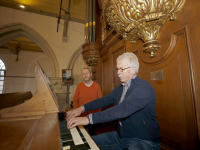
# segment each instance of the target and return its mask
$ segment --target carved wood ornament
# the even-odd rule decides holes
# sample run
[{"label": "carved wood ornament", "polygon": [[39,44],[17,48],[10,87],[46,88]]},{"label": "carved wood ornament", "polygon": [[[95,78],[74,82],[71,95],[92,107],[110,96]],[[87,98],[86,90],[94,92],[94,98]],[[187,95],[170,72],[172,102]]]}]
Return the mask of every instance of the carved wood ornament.
[{"label": "carved wood ornament", "polygon": [[150,53],[150,57],[155,57],[155,52],[160,48],[158,39],[158,35],[160,30],[168,21],[177,19],[176,13],[181,10],[184,5],[185,0],[104,0],[103,3],[103,8],[102,8],[104,16],[109,25],[119,33],[125,40],[129,40],[134,43],[139,39],[142,39],[144,42],[144,52]]}]

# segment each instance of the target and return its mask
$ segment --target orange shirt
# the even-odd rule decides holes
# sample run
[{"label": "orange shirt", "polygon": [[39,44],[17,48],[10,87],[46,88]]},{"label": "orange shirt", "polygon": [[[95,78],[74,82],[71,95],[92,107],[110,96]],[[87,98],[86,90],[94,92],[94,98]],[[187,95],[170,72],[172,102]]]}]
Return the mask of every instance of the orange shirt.
[{"label": "orange shirt", "polygon": [[[93,84],[91,86],[87,87],[84,83],[85,82],[82,82],[78,84],[74,95],[73,102],[73,108],[77,108],[81,106],[98,98],[101,98],[102,96],[101,90],[99,85],[98,83],[93,81]],[[85,116],[89,114],[90,113],[97,112],[101,110],[102,109],[97,109],[99,110],[85,112],[81,114],[81,116]]]}]

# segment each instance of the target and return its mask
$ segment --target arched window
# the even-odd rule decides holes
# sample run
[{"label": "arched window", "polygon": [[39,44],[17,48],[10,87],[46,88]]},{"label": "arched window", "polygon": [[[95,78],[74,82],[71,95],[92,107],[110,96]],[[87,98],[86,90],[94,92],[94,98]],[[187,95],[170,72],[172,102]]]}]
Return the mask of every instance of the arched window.
[{"label": "arched window", "polygon": [[4,80],[5,72],[6,68],[4,63],[0,58],[0,94],[2,94],[3,90]]}]

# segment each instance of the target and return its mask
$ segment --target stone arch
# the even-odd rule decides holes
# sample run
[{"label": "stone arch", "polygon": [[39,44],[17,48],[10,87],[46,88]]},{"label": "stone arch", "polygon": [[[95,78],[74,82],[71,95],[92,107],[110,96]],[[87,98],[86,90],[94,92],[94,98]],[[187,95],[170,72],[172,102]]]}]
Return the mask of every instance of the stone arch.
[{"label": "stone arch", "polygon": [[82,52],[82,46],[78,47],[72,55],[68,63],[67,68],[68,69],[72,69],[73,70],[74,65],[76,61],[80,54],[81,56]]},{"label": "stone arch", "polygon": [[0,28],[0,45],[7,42],[11,40],[19,37],[24,36],[28,38],[37,44],[44,52],[48,59],[49,59],[52,70],[52,77],[59,77],[59,68],[58,64],[57,59],[53,50],[46,40],[37,32],[35,30],[28,26],[23,23],[12,23],[10,24],[1,25]]}]

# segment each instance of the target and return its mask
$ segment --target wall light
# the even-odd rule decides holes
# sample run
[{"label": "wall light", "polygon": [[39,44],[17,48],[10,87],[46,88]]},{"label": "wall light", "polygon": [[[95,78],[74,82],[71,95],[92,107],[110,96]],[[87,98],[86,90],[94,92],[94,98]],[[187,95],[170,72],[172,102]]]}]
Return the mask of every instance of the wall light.
[{"label": "wall light", "polygon": [[20,5],[21,8],[25,8],[25,6],[24,5]]}]

